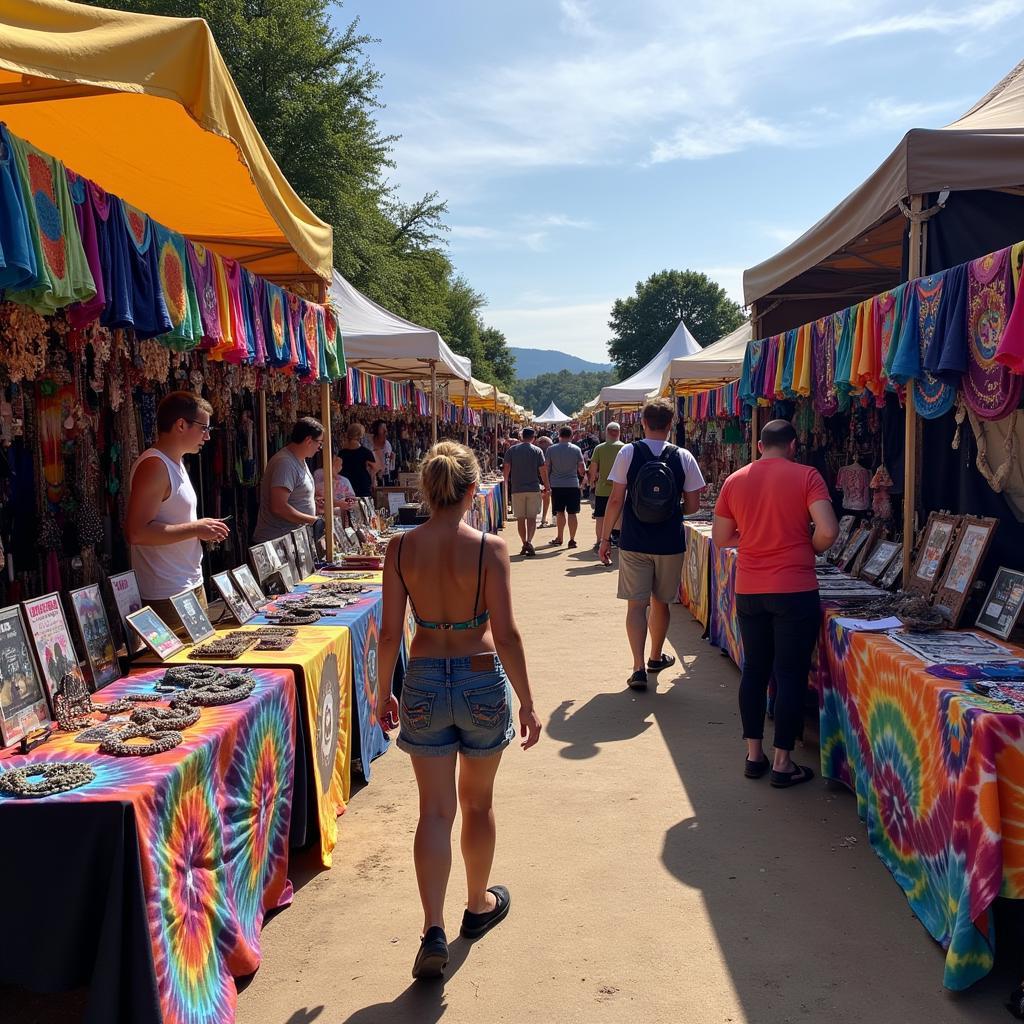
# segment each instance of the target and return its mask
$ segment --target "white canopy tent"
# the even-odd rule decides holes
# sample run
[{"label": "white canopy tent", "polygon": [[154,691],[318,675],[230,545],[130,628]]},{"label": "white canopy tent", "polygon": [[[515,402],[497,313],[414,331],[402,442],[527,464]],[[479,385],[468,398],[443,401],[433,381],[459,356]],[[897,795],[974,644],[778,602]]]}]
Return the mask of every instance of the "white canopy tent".
[{"label": "white canopy tent", "polygon": [[699,353],[702,349],[681,320],[674,332],[662,348],[649,363],[626,380],[603,388],[596,400],[596,405],[627,406],[638,406],[644,403],[651,392],[659,387],[665,370],[672,360]]},{"label": "white canopy tent", "polygon": [[552,401],[544,412],[533,421],[538,424],[557,424],[570,422],[572,417],[565,414]]},{"label": "white canopy tent", "polygon": [[650,396],[670,395],[674,384],[679,395],[708,390],[738,379],[741,374],[745,351],[752,338],[752,325],[748,320],[734,331],[694,354],[673,359],[664,370],[658,386]]}]

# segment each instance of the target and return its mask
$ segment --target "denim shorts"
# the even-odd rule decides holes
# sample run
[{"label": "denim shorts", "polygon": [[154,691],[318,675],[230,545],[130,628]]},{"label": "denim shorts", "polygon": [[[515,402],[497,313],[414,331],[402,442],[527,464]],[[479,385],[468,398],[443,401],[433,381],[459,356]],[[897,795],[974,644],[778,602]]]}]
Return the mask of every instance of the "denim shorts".
[{"label": "denim shorts", "polygon": [[511,713],[512,703],[511,687],[497,655],[450,658],[415,658],[410,661],[403,683],[400,704],[400,730],[397,745],[409,754],[417,756],[444,756],[456,752],[471,757],[486,757],[501,752],[515,736]]}]

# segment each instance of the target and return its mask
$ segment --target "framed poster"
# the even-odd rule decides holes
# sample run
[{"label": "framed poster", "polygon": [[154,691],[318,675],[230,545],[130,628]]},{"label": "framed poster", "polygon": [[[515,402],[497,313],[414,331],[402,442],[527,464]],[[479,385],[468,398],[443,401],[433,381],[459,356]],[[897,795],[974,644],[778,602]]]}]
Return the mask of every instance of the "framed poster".
[{"label": "framed poster", "polygon": [[345,530],[345,535],[347,543],[347,550],[354,554],[359,553],[361,549],[357,530],[350,527]]},{"label": "framed poster", "polygon": [[955,540],[945,574],[936,594],[935,603],[949,609],[954,627],[958,624],[969,598],[973,586],[998,525],[997,519],[964,516],[960,530]]},{"label": "framed poster", "polygon": [[24,615],[29,629],[42,680],[51,705],[64,675],[70,673],[76,676],[84,686],[85,682],[66,620],[59,593],[54,593],[23,602]]},{"label": "framed poster", "polygon": [[870,582],[877,582],[882,576],[892,560],[903,547],[899,542],[888,540],[881,540],[865,561],[862,569],[861,576]]},{"label": "framed poster", "polygon": [[239,625],[243,625],[255,616],[255,611],[240,590],[229,572],[226,571],[213,575],[212,579],[228,611]]},{"label": "framed poster", "polygon": [[31,650],[29,636],[21,610],[17,605],[0,609],[0,746],[10,745],[26,734],[50,721],[46,695]]},{"label": "framed poster", "polygon": [[151,607],[145,605],[142,609],[127,616],[126,621],[150,650],[159,657],[161,661],[183,649],[185,645]]},{"label": "framed poster", "polygon": [[201,642],[214,634],[215,630],[193,589],[189,589],[169,598],[172,604],[193,644]]},{"label": "framed poster", "polygon": [[848,515],[842,517],[839,522],[839,531],[836,540],[826,554],[826,558],[831,562],[836,563],[839,559],[849,541],[852,532],[856,521],[856,516]]},{"label": "framed poster", "polygon": [[860,579],[865,564],[883,535],[883,529],[879,523],[869,528],[867,539],[852,562],[849,569],[851,575]]},{"label": "framed poster", "polygon": [[260,543],[249,548],[249,556],[256,579],[261,583],[269,577],[277,567],[277,555],[267,543]]},{"label": "framed poster", "polygon": [[858,555],[868,539],[870,532],[866,526],[860,525],[854,531],[842,552],[838,561],[839,568],[845,572],[849,571]]},{"label": "framed poster", "polygon": [[359,499],[350,511],[350,521],[354,527],[363,527],[368,525],[368,518],[364,502],[370,499]]},{"label": "framed poster", "polygon": [[259,609],[265,606],[269,601],[260,587],[248,566],[242,565],[233,570],[231,574],[235,583],[249,604],[255,609]]},{"label": "framed poster", "polygon": [[305,527],[293,531],[292,540],[296,553],[299,578],[304,578],[312,574],[314,569],[313,553]]},{"label": "framed poster", "polygon": [[975,624],[986,631],[1007,640],[1015,627],[1024,606],[1024,572],[1003,567],[999,567]]},{"label": "framed poster", "polygon": [[893,589],[902,578],[903,568],[903,544],[899,542],[896,552],[888,565],[876,581],[879,586],[885,589]]},{"label": "framed poster", "polygon": [[110,576],[109,580],[115,602],[119,612],[129,654],[134,655],[144,648],[137,635],[124,624],[127,615],[138,610],[143,606],[135,573],[130,570],[126,572]]},{"label": "framed poster", "polygon": [[292,575],[295,580],[299,579],[296,555],[291,535],[287,535],[269,542],[276,553],[281,564],[276,568],[280,569],[286,566],[292,570]]},{"label": "framed poster", "polygon": [[904,583],[905,589],[929,596],[939,579],[959,523],[959,517],[933,512],[929,516],[917,556],[911,571],[910,579]]},{"label": "framed poster", "polygon": [[99,586],[94,584],[71,591],[69,595],[76,621],[85,651],[93,688],[97,690],[119,678],[121,674],[116,655],[115,648]]}]

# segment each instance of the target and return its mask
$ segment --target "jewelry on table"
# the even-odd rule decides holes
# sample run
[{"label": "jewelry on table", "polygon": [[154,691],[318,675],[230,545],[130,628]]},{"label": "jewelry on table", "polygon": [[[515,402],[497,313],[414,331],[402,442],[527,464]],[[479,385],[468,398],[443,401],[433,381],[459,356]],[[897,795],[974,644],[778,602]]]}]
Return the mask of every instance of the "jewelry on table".
[{"label": "jewelry on table", "polygon": [[93,723],[90,717],[94,710],[89,692],[81,675],[70,671],[62,676],[53,700],[54,712],[59,728],[63,731],[76,731]]},{"label": "jewelry on table", "polygon": [[[165,731],[137,725],[128,725],[113,736],[103,740],[99,747],[100,752],[115,756],[149,756],[169,751],[181,743],[183,738],[180,732],[169,730]],[[130,743],[136,739],[146,739],[147,743]]]},{"label": "jewelry on table", "polygon": [[193,725],[200,720],[200,711],[198,707],[192,707],[188,705],[172,703],[169,708],[138,708],[132,714],[130,720],[133,725],[140,726],[159,731],[180,731]]},{"label": "jewelry on table", "polygon": [[[89,765],[83,762],[41,762],[0,773],[0,792],[20,798],[31,798],[44,797],[71,790],[86,785],[95,779],[95,773]],[[30,781],[38,776],[40,781]]]},{"label": "jewelry on table", "polygon": [[222,672],[219,680],[215,682],[208,682],[185,690],[172,702],[171,707],[176,708],[193,705],[206,706],[221,706],[238,702],[250,696],[255,687],[255,678],[239,672]]},{"label": "jewelry on table", "polygon": [[320,612],[315,610],[299,610],[292,612],[280,613],[274,617],[277,623],[283,625],[310,625],[320,620],[322,616]]},{"label": "jewelry on table", "polygon": [[163,685],[179,688],[187,688],[207,682],[215,682],[222,676],[222,671],[215,666],[205,665],[178,665],[167,669],[162,680]]},{"label": "jewelry on table", "polygon": [[229,660],[235,660],[257,643],[257,638],[252,634],[238,631],[224,634],[192,650],[187,657],[191,659],[203,659],[207,658]]}]

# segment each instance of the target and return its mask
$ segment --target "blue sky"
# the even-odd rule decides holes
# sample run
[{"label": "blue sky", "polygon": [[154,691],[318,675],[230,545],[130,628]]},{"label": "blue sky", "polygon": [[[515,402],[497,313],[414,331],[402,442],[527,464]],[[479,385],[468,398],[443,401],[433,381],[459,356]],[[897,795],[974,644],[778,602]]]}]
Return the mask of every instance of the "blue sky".
[{"label": "blue sky", "polygon": [[473,0],[348,0],[335,17],[340,25],[358,15],[362,31],[380,39],[369,54],[383,74],[381,127],[400,136],[393,179],[406,198],[436,189],[449,202],[450,252],[457,267],[488,299],[484,320],[504,330],[511,345],[557,349],[603,362],[610,305],[650,274],[664,268],[698,268],[716,279],[740,302],[742,270],[768,257],[805,230],[870,173],[910,127],[941,127],[964,112],[1024,56],[1024,0],[967,0],[961,3],[885,3],[874,0],[779,0],[775,3],[720,0]]}]

